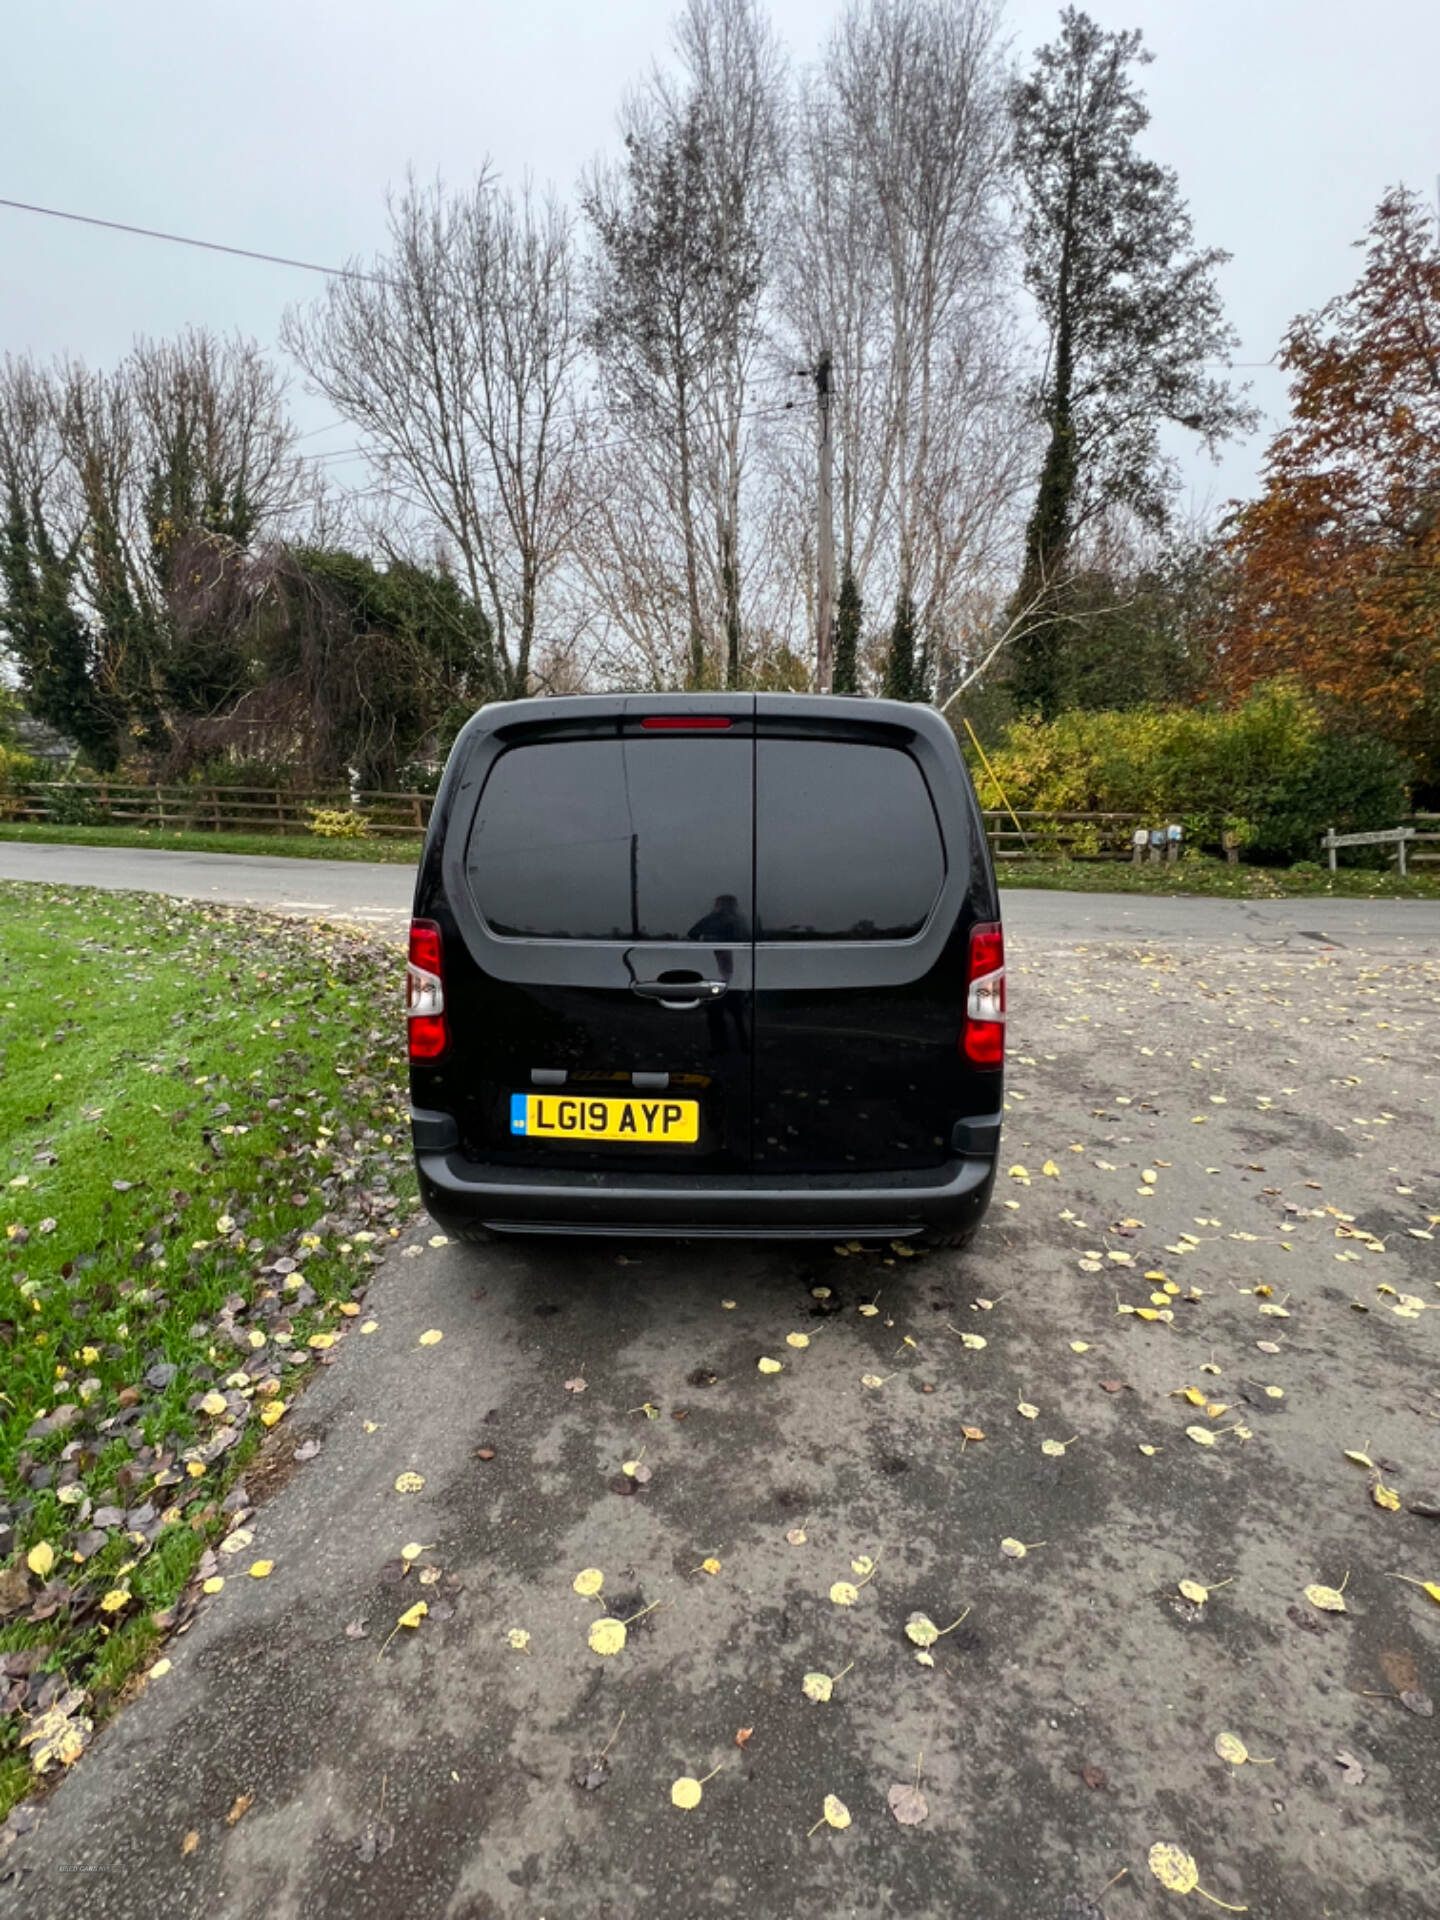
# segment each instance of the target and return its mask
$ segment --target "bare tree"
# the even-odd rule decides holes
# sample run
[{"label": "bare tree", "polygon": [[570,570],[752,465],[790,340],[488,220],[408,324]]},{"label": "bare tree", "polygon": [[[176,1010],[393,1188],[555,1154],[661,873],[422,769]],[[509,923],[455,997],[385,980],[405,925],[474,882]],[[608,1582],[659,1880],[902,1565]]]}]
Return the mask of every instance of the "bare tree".
[{"label": "bare tree", "polygon": [[[678,76],[657,70],[621,114],[625,159],[590,176],[583,195],[594,236],[592,333],[604,397],[638,451],[626,474],[639,520],[665,519],[678,543],[684,578],[688,681],[702,685],[723,651],[725,682],[737,686],[742,673],[743,492],[754,372],[766,325],[765,297],[784,154],[784,69],[774,36],[753,0],[688,0],[677,27]],[[617,553],[605,597],[621,629],[637,624],[635,555]]]},{"label": "bare tree", "polygon": [[908,641],[912,623],[921,636],[920,678],[956,643],[958,604],[1014,538],[1013,501],[1026,435],[1019,413],[1011,318],[1014,275],[1003,207],[1007,111],[991,0],[853,0],[802,103],[783,300],[790,335],[807,358],[827,344],[836,360],[832,409],[837,447],[840,562],[869,606],[893,602]]},{"label": "bare tree", "polygon": [[[85,661],[68,674],[75,738],[97,710],[147,748],[163,749],[175,711],[204,712],[234,695],[244,670],[238,655],[207,631],[178,628],[170,613],[176,558],[196,532],[242,549],[256,533],[279,531],[298,509],[306,486],[284,397],[286,381],[254,342],[193,331],[166,343],[139,341],[116,369],[102,372],[68,360],[43,368],[30,361],[9,361],[0,380],[1,462],[23,511],[11,517],[14,566],[50,583],[52,632],[62,599],[85,642]],[[23,657],[26,645],[12,622],[12,644]]]},{"label": "bare tree", "polygon": [[543,637],[547,588],[572,543],[580,500],[576,479],[585,418],[576,405],[577,368],[583,351],[570,217],[555,199],[501,190],[487,172],[462,194],[410,186],[391,207],[390,251],[369,274],[336,279],[314,310],[287,314],[283,338],[319,390],[365,437],[384,484],[422,537],[439,534],[453,554],[470,594],[488,613],[507,693],[527,692],[537,638]]}]

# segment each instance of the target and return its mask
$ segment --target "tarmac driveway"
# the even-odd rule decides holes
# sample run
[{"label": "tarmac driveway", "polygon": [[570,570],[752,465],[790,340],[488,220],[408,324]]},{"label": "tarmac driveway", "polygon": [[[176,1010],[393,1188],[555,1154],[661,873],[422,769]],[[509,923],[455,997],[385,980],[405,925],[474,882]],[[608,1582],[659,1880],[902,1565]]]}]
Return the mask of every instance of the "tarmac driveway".
[{"label": "tarmac driveway", "polygon": [[[595,1920],[967,1915],[1079,1920],[1182,1911],[1146,1865],[1156,1841],[1192,1855],[1206,1893],[1257,1916],[1434,1916],[1440,1803],[1440,1604],[1395,1575],[1440,1582],[1439,966],[1411,941],[1151,942],[1098,930],[1082,945],[1042,930],[1012,941],[1015,1058],[1003,1172],[989,1226],[967,1256],[642,1242],[431,1248],[425,1225],[374,1279],[365,1312],[251,1473],[253,1550],[275,1563],[268,1580],[231,1576],[0,1863],[0,1897],[36,1920],[384,1916]],[[629,1622],[619,1653],[592,1652],[588,1630],[601,1615]],[[919,1778],[925,1817],[902,1825],[888,1795]],[[905,1623],[917,1611],[945,1630],[921,1664]],[[673,1782],[704,1779],[699,1805],[673,1805]],[[1343,1590],[1344,1613],[1305,1597],[1314,1584]],[[1215,1746],[1229,1732],[1255,1759],[1234,1765]],[[584,1569],[604,1574],[598,1598],[573,1590]],[[835,1679],[826,1702],[803,1691],[811,1673]],[[844,1803],[848,1826],[823,1822],[827,1794]]]}]

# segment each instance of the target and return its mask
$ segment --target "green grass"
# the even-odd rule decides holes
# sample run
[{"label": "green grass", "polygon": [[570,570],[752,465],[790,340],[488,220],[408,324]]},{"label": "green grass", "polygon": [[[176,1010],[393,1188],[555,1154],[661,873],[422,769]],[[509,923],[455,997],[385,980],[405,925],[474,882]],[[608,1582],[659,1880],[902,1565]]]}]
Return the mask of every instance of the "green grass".
[{"label": "green grass", "polygon": [[69,826],[10,823],[0,823],[0,840],[41,843],[156,848],[173,850],[372,862],[413,866],[419,860],[421,838],[383,835],[362,839],[330,839],[308,834],[239,833],[138,828],[123,826]]},{"label": "green grass", "polygon": [[1033,860],[999,863],[998,875],[1002,888],[1224,897],[1250,900],[1301,897],[1440,899],[1440,870],[1428,868],[1403,880],[1394,872],[1342,867],[1333,875],[1326,870],[1283,869],[1236,865],[1191,852],[1174,866],[1142,864],[1138,868],[1128,861]]},{"label": "green grass", "polygon": [[[0,883],[0,1527],[0,1654],[43,1648],[22,1701],[0,1666],[0,1819],[33,1778],[18,1738],[48,1674],[87,1692],[81,1712],[97,1722],[193,1599],[192,1570],[224,1523],[219,1502],[263,1437],[262,1405],[293,1398],[320,1359],[308,1337],[346,1326],[342,1312],[414,1205],[404,1104],[397,962],[383,945],[330,929],[154,897]],[[32,1572],[27,1555],[44,1542],[55,1562]],[[223,1413],[200,1405],[207,1392],[225,1396]]]}]

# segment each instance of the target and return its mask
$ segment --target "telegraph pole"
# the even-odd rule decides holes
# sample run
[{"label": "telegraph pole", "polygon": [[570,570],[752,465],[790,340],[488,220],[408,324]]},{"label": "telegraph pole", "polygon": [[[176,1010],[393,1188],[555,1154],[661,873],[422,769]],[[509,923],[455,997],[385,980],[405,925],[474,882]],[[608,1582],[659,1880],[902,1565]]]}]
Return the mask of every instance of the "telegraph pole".
[{"label": "telegraph pole", "polygon": [[818,484],[818,622],[815,685],[817,692],[830,692],[833,679],[833,633],[835,602],[835,558],[833,516],[833,450],[831,416],[831,386],[832,356],[828,347],[822,347],[814,371],[818,409],[819,439]]}]

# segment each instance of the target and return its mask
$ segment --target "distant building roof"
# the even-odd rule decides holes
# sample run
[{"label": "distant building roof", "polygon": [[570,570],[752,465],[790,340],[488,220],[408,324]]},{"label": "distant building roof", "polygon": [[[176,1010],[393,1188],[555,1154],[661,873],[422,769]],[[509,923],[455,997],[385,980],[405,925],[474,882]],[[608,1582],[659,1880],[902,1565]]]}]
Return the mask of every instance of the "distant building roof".
[{"label": "distant building roof", "polygon": [[20,749],[38,759],[57,764],[71,760],[79,751],[76,743],[30,714],[21,714],[15,724],[16,739]]}]

